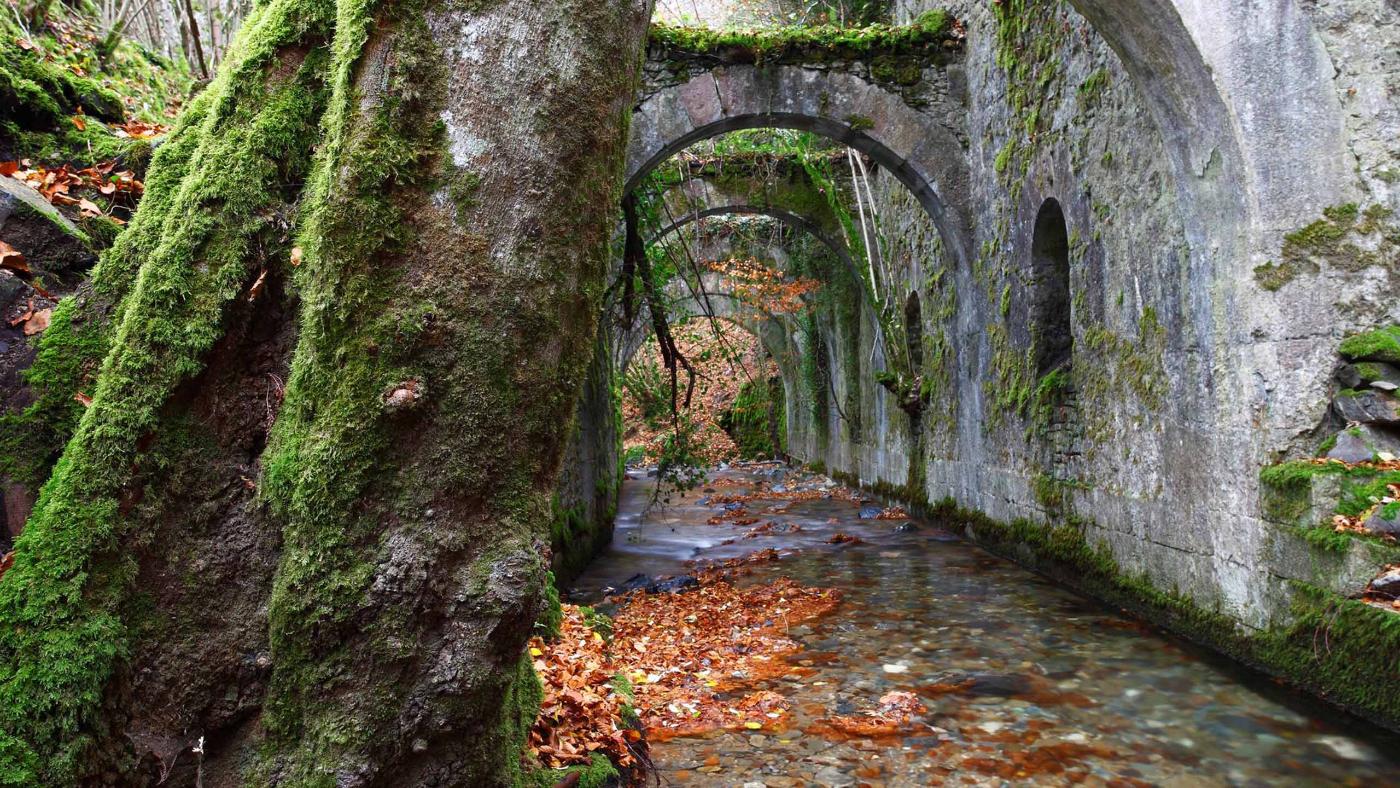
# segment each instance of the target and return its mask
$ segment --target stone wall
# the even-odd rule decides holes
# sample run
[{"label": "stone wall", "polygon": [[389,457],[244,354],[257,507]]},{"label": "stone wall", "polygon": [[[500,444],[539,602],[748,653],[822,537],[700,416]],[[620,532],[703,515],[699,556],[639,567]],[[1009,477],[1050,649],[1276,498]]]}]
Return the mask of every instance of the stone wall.
[{"label": "stone wall", "polygon": [[[566,583],[576,577],[594,556],[611,542],[622,474],[620,451],[621,443],[619,394],[614,388],[611,328],[605,323],[600,326],[599,335],[571,428],[554,500],[551,533],[552,567],[557,583]],[[513,447],[509,450],[528,450],[528,447]]]},{"label": "stone wall", "polygon": [[[905,187],[883,171],[871,183],[881,227],[878,264],[892,273],[879,287],[878,306],[864,303],[856,352],[838,350],[849,338],[826,332],[834,365],[855,359],[836,379],[858,381],[859,434],[828,413],[822,424],[802,424],[802,410],[789,407],[792,453],[880,490],[925,503],[946,499],[998,521],[1070,522],[1091,548],[1106,548],[1117,570],[1257,636],[1279,632],[1295,622],[1300,589],[1321,589],[1340,598],[1356,594],[1397,551],[1362,541],[1321,548],[1298,528],[1328,520],[1336,489],[1298,517],[1282,518],[1261,508],[1260,470],[1283,458],[1309,456],[1339,425],[1329,409],[1338,341],[1346,335],[1400,320],[1400,263],[1393,211],[1396,207],[1396,5],[1373,2],[1273,3],[1281,30],[1317,22],[1306,57],[1284,46],[1256,71],[1249,93],[1236,93],[1240,71],[1217,77],[1232,123],[1249,142],[1231,165],[1222,147],[1204,154],[1182,179],[1179,127],[1164,121],[1161,98],[1121,59],[1132,47],[1110,42],[1069,4],[1027,3],[1053,12],[1023,35],[1008,67],[988,3],[954,3],[968,30],[964,63],[967,148],[946,153],[966,159],[974,261],[961,266],[943,251],[936,226]],[[1064,211],[1073,356],[1061,379],[1036,366],[1035,338],[1050,330],[1037,310],[1055,284],[1037,262],[1036,223],[1048,199]],[[1335,95],[1310,103],[1297,100],[1294,115],[1249,115],[1248,104],[1286,94],[1329,58],[1336,63]],[[1229,31],[1190,27],[1209,59],[1223,52],[1257,53],[1273,33],[1260,23]],[[1276,162],[1259,158],[1270,134],[1259,126],[1318,128],[1316,159],[1295,159],[1297,139],[1279,148]],[[919,298],[920,369],[901,368],[899,346],[911,329],[901,317],[912,293]],[[922,389],[923,409],[916,419],[899,408],[899,394],[877,380],[884,372]],[[1243,213],[1218,212],[1205,196],[1238,191]],[[1269,202],[1287,182],[1312,184],[1321,172],[1330,185]],[[1329,144],[1339,133],[1354,171],[1341,173]],[[1342,202],[1356,203],[1363,219],[1322,219]],[[906,20],[939,3],[901,2],[898,11]],[[1320,241],[1296,232],[1324,220]],[[1035,56],[1044,61],[1017,75],[1017,64]],[[1319,106],[1336,108],[1333,115],[1309,117]],[[1203,24],[1202,15],[1183,14],[1184,24]],[[1077,3],[1093,16],[1098,3]]]},{"label": "stone wall", "polygon": [[[791,454],[885,493],[962,517],[972,536],[1030,565],[1061,576],[1397,726],[1400,705],[1372,691],[1376,682],[1310,653],[1308,624],[1324,609],[1363,621],[1377,610],[1348,602],[1384,564],[1400,560],[1394,545],[1334,535],[1328,523],[1338,504],[1338,483],[1261,485],[1261,471],[1283,460],[1311,456],[1346,423],[1334,403],[1339,342],[1348,335],[1400,321],[1400,209],[1399,9],[1387,0],[1272,0],[1246,4],[1156,0],[898,0],[899,22],[945,7],[965,25],[966,37],[950,56],[925,64],[909,89],[881,85],[866,65],[716,62],[698,80],[691,60],[649,64],[649,80],[634,120],[629,156],[633,176],[686,143],[729,130],[770,125],[814,131],[863,152],[872,171],[865,210],[879,226],[868,258],[858,238],[848,238],[866,290],[854,304],[828,300],[808,322],[784,327],[792,362],[784,370]],[[1352,653],[1391,652],[1399,644],[1365,641],[1383,628],[1367,626]]]}]

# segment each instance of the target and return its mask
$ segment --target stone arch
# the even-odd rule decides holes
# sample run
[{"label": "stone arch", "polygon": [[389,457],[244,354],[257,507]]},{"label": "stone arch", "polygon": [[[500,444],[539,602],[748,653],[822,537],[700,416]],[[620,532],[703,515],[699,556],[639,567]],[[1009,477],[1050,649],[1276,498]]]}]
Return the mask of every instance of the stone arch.
[{"label": "stone arch", "polygon": [[831,251],[843,264],[853,276],[859,277],[859,272],[847,246],[843,243],[833,238],[814,222],[796,213],[780,208],[769,206],[739,205],[735,204],[708,208],[701,211],[687,214],[661,230],[650,242],[655,242],[678,231],[691,224],[703,219],[729,215],[765,216],[776,220],[798,231],[809,234]]},{"label": "stone arch", "polygon": [[966,141],[961,125],[962,105],[952,97],[946,67],[926,69],[925,80],[931,82],[918,109],[903,96],[859,76],[834,69],[819,70],[791,65],[732,65],[691,75],[686,81],[645,91],[633,115],[628,148],[626,190],[630,191],[659,164],[695,142],[740,129],[781,128],[813,132],[866,154],[907,187],[929,214],[960,264],[970,260]]},{"label": "stone arch", "polygon": [[[1266,4],[1204,3],[1181,0],[1069,0],[1117,53],[1149,108],[1173,158],[1179,187],[1188,193],[1196,209],[1197,231],[1207,233],[1222,220],[1242,223],[1257,218],[1262,233],[1292,229],[1313,218],[1318,205],[1344,202],[1354,181],[1348,161],[1344,116],[1333,80],[1334,68],[1309,18],[1296,0],[1279,0]],[[1308,163],[1304,166],[1278,166],[1279,162]]]}]

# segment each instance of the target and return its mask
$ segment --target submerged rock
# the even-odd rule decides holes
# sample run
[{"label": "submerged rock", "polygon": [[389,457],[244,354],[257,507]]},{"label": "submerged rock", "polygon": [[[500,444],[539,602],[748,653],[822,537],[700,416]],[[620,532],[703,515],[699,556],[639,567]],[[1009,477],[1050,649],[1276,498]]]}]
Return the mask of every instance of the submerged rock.
[{"label": "submerged rock", "polygon": [[696,577],[688,575],[680,576],[656,581],[647,587],[648,593],[674,593],[689,588],[698,587],[699,583]]},{"label": "submerged rock", "polygon": [[968,694],[979,696],[993,696],[1008,697],[1028,693],[1032,687],[1030,681],[1026,676],[1009,674],[978,673],[968,676],[972,683],[968,690]]},{"label": "submerged rock", "polygon": [[604,591],[610,594],[624,594],[639,590],[652,594],[667,593],[673,593],[699,585],[697,577],[689,575],[656,578],[640,573],[634,575],[617,587],[610,587]]}]

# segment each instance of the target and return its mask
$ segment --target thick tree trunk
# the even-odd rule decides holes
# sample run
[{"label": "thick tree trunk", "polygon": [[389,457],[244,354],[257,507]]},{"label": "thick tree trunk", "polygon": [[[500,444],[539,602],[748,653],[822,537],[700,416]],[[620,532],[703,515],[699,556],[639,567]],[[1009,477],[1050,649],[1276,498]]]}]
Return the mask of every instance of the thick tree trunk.
[{"label": "thick tree trunk", "polygon": [[[190,746],[204,737],[204,784],[365,785],[505,785],[518,779],[519,751],[539,688],[521,652],[540,608],[552,487],[597,320],[630,103],[650,8],[646,0],[492,0],[382,3],[269,0],[253,11],[212,84],[153,163],[146,202],[84,299],[63,306],[42,351],[36,428],[60,435],[71,429],[73,391],[92,394],[0,584],[0,781],[22,783],[191,781],[197,764]],[[301,187],[314,148],[315,171]]]}]

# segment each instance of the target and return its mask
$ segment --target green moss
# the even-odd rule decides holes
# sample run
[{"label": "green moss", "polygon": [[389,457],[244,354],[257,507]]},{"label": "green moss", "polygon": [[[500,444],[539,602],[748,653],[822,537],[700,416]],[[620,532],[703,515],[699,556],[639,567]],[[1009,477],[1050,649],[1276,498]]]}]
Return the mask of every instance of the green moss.
[{"label": "green moss", "polygon": [[[329,7],[309,0],[280,0],[257,6],[219,76],[181,124],[166,167],[151,180],[167,184],[144,202],[131,226],[160,224],[159,232],[141,232],[105,257],[96,274],[95,293],[125,292],[108,328],[94,328],[65,317],[60,331],[44,340],[47,356],[36,373],[50,383],[88,376],[95,348],[111,342],[86,409],[43,491],[0,589],[0,774],[9,781],[49,784],[73,783],[100,765],[103,738],[111,733],[101,705],[109,680],[130,653],[132,587],[136,565],[123,504],[156,468],[147,438],[161,431],[163,409],[177,387],[201,371],[203,357],[220,337],[224,308],[241,295],[263,259],[251,249],[279,247],[264,212],[287,201],[300,180],[324,101],[320,55],[297,58],[286,72],[286,47],[320,44],[329,34]],[[55,418],[38,429],[62,430],[72,418],[73,386],[57,392],[45,386],[39,409]],[[199,148],[198,160],[183,160],[180,149]]]},{"label": "green moss", "polygon": [[795,64],[854,60],[868,62],[894,57],[912,58],[912,64],[945,62],[949,57],[949,51],[958,47],[960,40],[955,31],[952,16],[939,10],[922,15],[914,24],[903,26],[875,24],[857,29],[832,25],[779,27],[755,30],[733,30],[653,24],[649,36],[649,46],[661,50],[669,60],[690,55],[724,58],[736,62]]},{"label": "green moss", "polygon": [[545,603],[543,612],[536,624],[536,629],[539,635],[546,640],[551,641],[558,638],[563,621],[563,615],[561,603],[553,572],[547,573],[544,593]]},{"label": "green moss", "polygon": [[558,769],[540,768],[527,773],[520,788],[554,788],[559,785],[569,785],[578,788],[604,788],[608,786],[617,785],[622,776],[608,759],[601,755],[595,754],[589,764]]},{"label": "green moss", "polygon": [[849,127],[854,131],[860,131],[873,129],[875,124],[873,120],[867,116],[853,114],[846,117],[845,120]]},{"label": "green moss", "polygon": [[[1400,695],[1393,690],[1400,678],[1400,616],[1355,600],[1347,599],[1317,587],[1293,583],[1292,621],[1288,626],[1270,631],[1239,648],[1246,659],[1328,699],[1392,727],[1400,726]],[[1327,644],[1325,649],[1316,647],[1320,638]]]},{"label": "green moss", "polygon": [[[100,54],[97,47],[72,45],[72,40],[95,30],[92,6],[50,3],[45,18],[64,26],[69,39],[60,42],[48,24],[33,25],[30,31],[21,30],[14,14],[0,14],[0,150],[15,158],[29,158],[50,163],[67,162],[91,163],[122,156],[139,144],[117,137],[107,124],[118,123],[129,114],[145,121],[164,121],[162,111],[187,93],[190,82],[186,68],[151,53],[134,40],[120,39],[115,48]],[[70,119],[80,112],[86,120],[81,130]],[[32,48],[20,48],[18,41],[26,40]]]},{"label": "green moss", "polygon": [[1012,116],[1012,132],[998,154],[997,171],[1013,200],[1019,195],[1039,138],[1046,132],[1064,87],[1064,70],[1057,54],[1068,39],[1070,26],[1063,18],[1064,8],[1062,0],[1003,0],[990,6],[996,20],[995,39],[997,65],[1007,76],[1007,100]]},{"label": "green moss", "polygon": [[459,223],[468,223],[471,209],[477,205],[476,194],[481,182],[479,174],[464,170],[459,170],[450,179],[448,187],[448,195],[456,209],[456,216]]},{"label": "green moss", "polygon": [[1393,325],[1349,337],[1342,342],[1339,348],[1339,353],[1350,361],[1369,361],[1400,364],[1400,326]]},{"label": "green moss", "polygon": [[1103,93],[1107,90],[1111,83],[1111,77],[1109,71],[1105,68],[1098,68],[1078,86],[1077,92],[1082,102],[1092,105],[1097,102]]},{"label": "green moss", "polygon": [[1338,439],[1338,434],[1333,434],[1324,440],[1319,446],[1315,455],[1320,457],[1325,455],[1331,451],[1336,446]]},{"label": "green moss", "polygon": [[1031,407],[1030,429],[1033,435],[1043,437],[1053,423],[1056,409],[1063,405],[1073,390],[1073,383],[1068,369],[1060,367],[1042,376],[1036,386]]},{"label": "green moss", "polygon": [[1394,270],[1400,257],[1400,235],[1389,222],[1393,213],[1386,206],[1372,205],[1362,209],[1355,203],[1324,208],[1323,218],[1284,236],[1282,247],[1282,262],[1275,267],[1256,271],[1256,278],[1267,287],[1285,277],[1290,279],[1302,273],[1316,273],[1322,264],[1349,273],[1376,266]]},{"label": "green moss", "polygon": [[[1361,516],[1388,495],[1388,485],[1400,484],[1400,471],[1380,471],[1365,466],[1351,467],[1338,463],[1316,463],[1299,460],[1266,467],[1260,472],[1262,513],[1269,520],[1286,526],[1313,546],[1330,552],[1346,552],[1359,542],[1369,545],[1390,561],[1400,560],[1400,552],[1392,543],[1377,535],[1335,531],[1331,522],[1332,515]],[[1314,487],[1320,477],[1335,477],[1336,503],[1330,511],[1314,512]],[[1304,521],[1309,516],[1316,518],[1317,522]]]},{"label": "green moss", "polygon": [[1317,269],[1315,265],[1310,266],[1305,262],[1294,260],[1278,264],[1273,261],[1269,261],[1252,269],[1257,283],[1263,288],[1271,292],[1277,291],[1295,279],[1300,273],[1307,272],[1316,273]]},{"label": "green moss", "polygon": [[[780,446],[773,446],[772,437],[774,433],[779,435],[780,445],[785,435],[783,412],[784,406],[780,382],[767,380],[750,380],[743,384],[731,407],[720,416],[718,423],[733,439],[741,457],[747,459],[768,459],[784,449]],[[770,409],[778,423],[770,422]]]},{"label": "green moss", "polygon": [[991,373],[983,382],[983,390],[990,403],[985,424],[988,431],[994,430],[1010,418],[1020,418],[1025,415],[1035,393],[1034,369],[1035,365],[1034,346],[1019,350],[1014,347],[1008,330],[1002,322],[988,325],[987,334],[992,350]]}]

